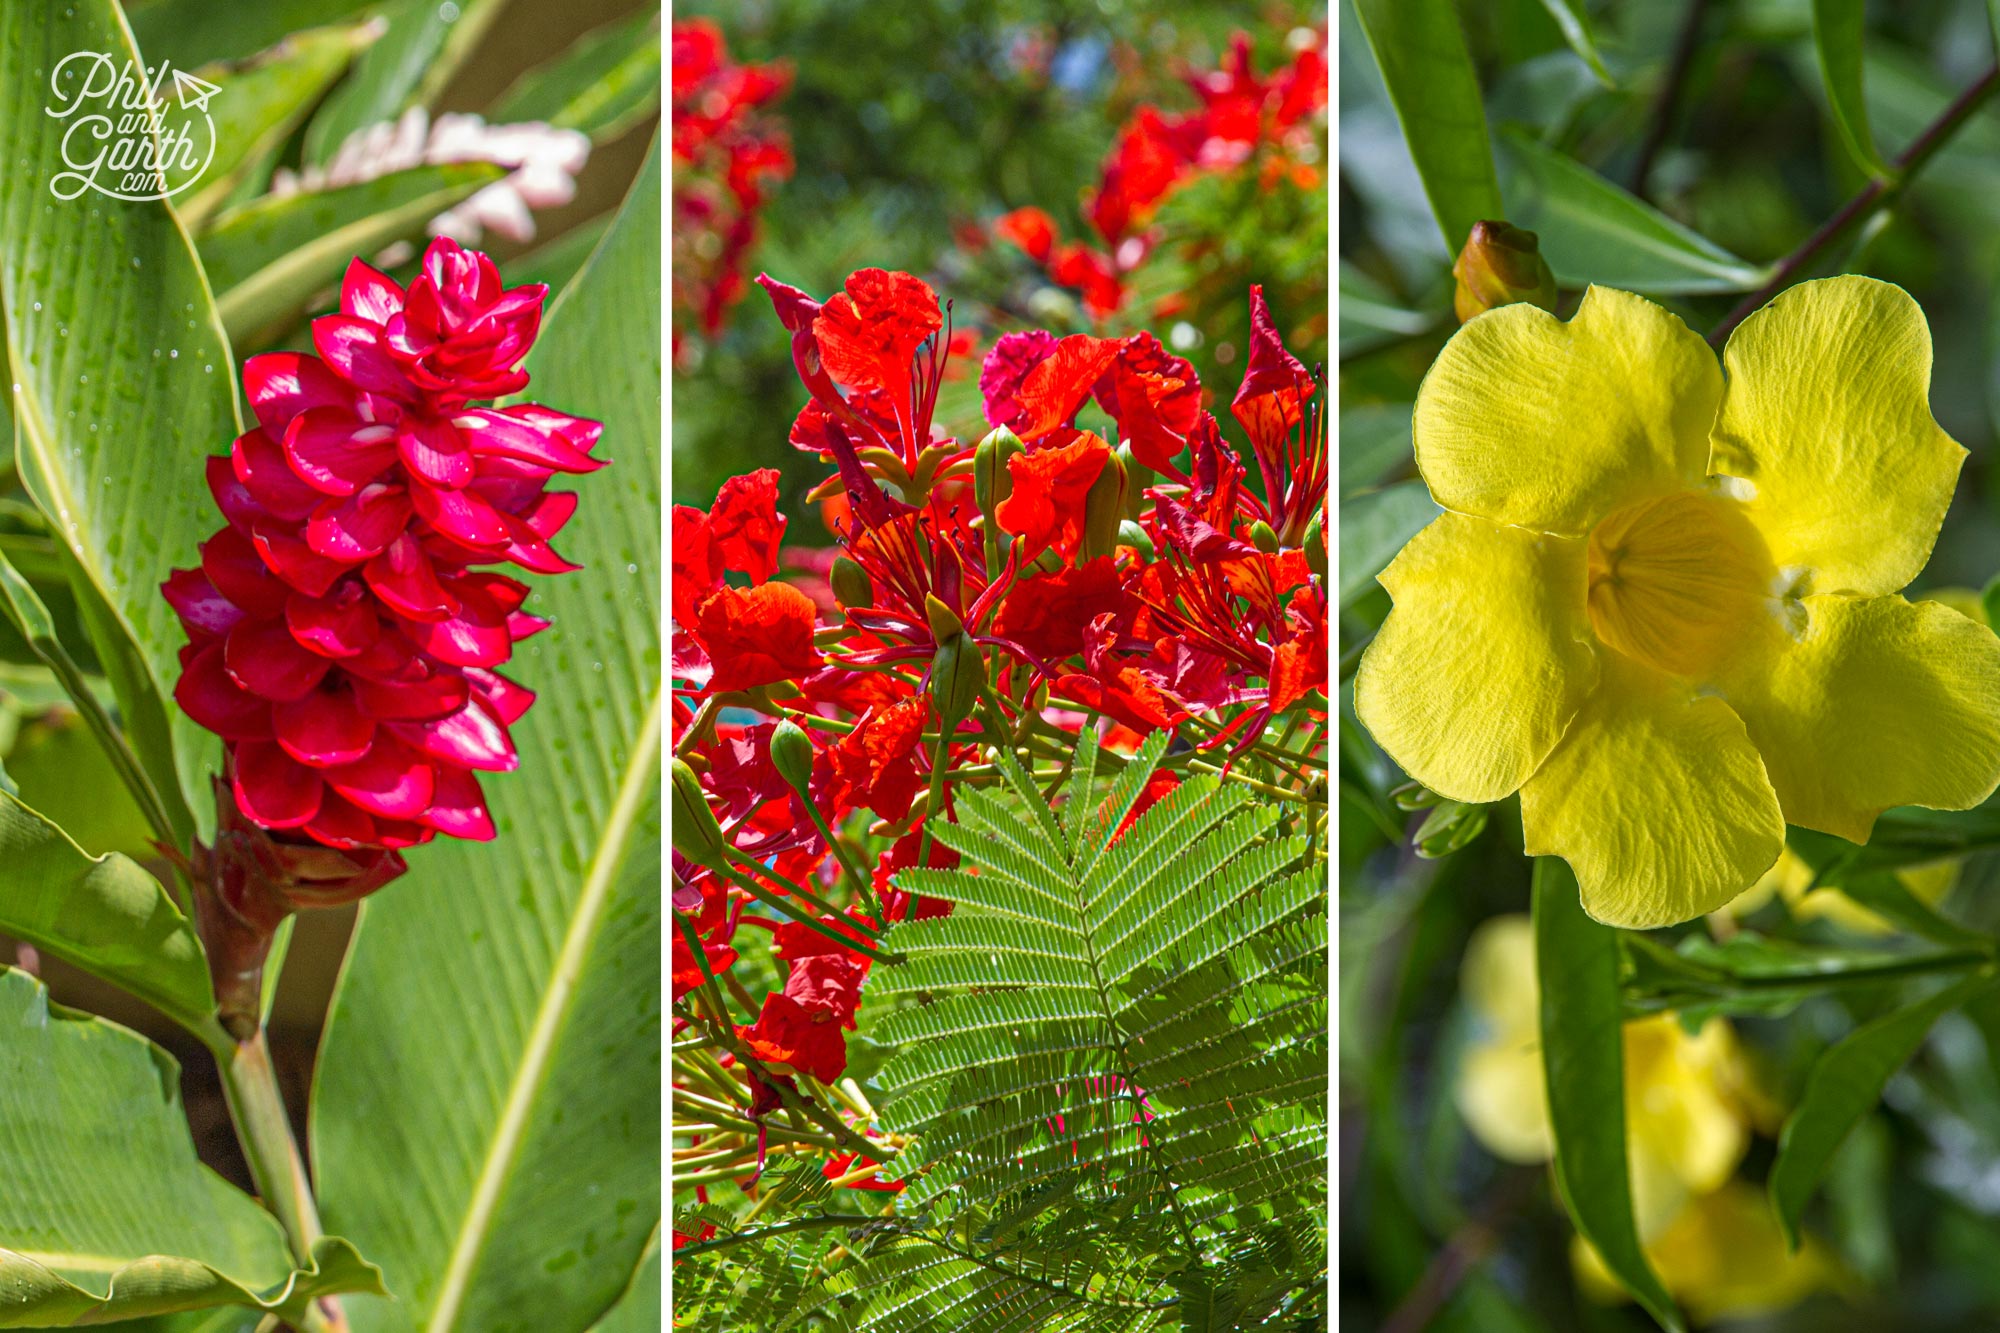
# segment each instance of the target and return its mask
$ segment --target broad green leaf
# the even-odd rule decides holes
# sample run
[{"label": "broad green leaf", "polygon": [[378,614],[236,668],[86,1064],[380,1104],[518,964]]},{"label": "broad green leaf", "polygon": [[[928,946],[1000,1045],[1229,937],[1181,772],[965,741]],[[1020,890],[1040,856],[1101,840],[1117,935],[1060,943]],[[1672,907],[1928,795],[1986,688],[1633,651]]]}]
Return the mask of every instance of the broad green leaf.
[{"label": "broad green leaf", "polygon": [[1413,460],[1412,432],[1413,403],[1391,404],[1373,404],[1341,411],[1339,427],[1339,495],[1343,500],[1360,491],[1379,485],[1385,477]]},{"label": "broad green leaf", "polygon": [[1858,904],[1871,910],[1903,930],[1944,944],[1989,949],[1995,947],[1993,938],[1953,922],[1914,895],[1894,873],[1874,872],[1846,878],[1839,885],[1840,891]]},{"label": "broad green leaf", "polygon": [[1339,510],[1339,606],[1347,607],[1371,586],[1373,579],[1408,541],[1441,513],[1422,481],[1408,481],[1342,500]]},{"label": "broad green leaf", "polygon": [[1476,221],[1509,218],[1495,172],[1479,84],[1454,5],[1448,0],[1355,0],[1355,9],[1379,67],[1448,252],[1456,256]]},{"label": "broad green leaf", "polygon": [[155,854],[150,844],[151,830],[91,731],[73,711],[59,708],[23,724],[5,758],[21,798],[92,855],[116,851],[142,860]]},{"label": "broad green leaf", "polygon": [[505,173],[490,164],[471,163],[416,167],[355,185],[260,199],[220,216],[199,245],[215,293],[217,310],[232,339],[242,341],[277,322],[301,313],[315,294],[336,289],[350,259],[372,256],[393,242],[422,236],[428,221]]},{"label": "broad green leaf", "polygon": [[434,0],[394,0],[381,10],[388,30],[355,64],[351,75],[317,112],[308,128],[303,147],[304,161],[322,164],[331,160],[349,134],[380,122],[391,121],[412,106],[429,106],[473,51],[505,6],[503,0],[463,0],[446,6]]},{"label": "broad green leaf", "polygon": [[9,1185],[0,1195],[0,1327],[62,1327],[228,1304],[248,1305],[296,1319],[314,1296],[335,1292],[379,1290],[378,1275],[344,1239],[322,1239],[313,1248],[313,1265],[295,1272],[283,1233],[271,1215],[198,1162],[181,1107],[177,1062],[143,1038],[106,1021],[52,1005],[40,982],[20,971],[0,970],[0,1175]]},{"label": "broad green leaf", "polygon": [[1768,271],[1742,260],[1640,200],[1587,167],[1517,131],[1508,128],[1499,137],[1501,167],[1512,209],[1508,220],[1540,235],[1541,251],[1564,286],[1598,284],[1646,293],[1704,293],[1754,290],[1768,278]]},{"label": "broad green leaf", "polygon": [[1616,84],[1603,62],[1595,43],[1587,16],[1581,5],[1572,0],[1542,0],[1542,4],[1563,34],[1564,40],[1605,87],[1614,88]]},{"label": "broad green leaf", "polygon": [[662,1327],[662,1270],[657,1232],[653,1242],[624,1295],[603,1319],[593,1326],[592,1333],[657,1333]]},{"label": "broad green leaf", "polygon": [[588,1329],[622,1294],[659,1219],[660,813],[659,455],[661,162],[658,143],[596,254],[551,308],[528,365],[535,399],[605,421],[603,452],[612,465],[577,482],[582,511],[556,544],[585,570],[540,581],[530,607],[556,623],[523,647],[508,672],[540,697],[513,731],[521,770],[483,779],[500,836],[488,845],[443,840],[410,853],[411,873],[366,903],[334,1003],[313,1092],[314,1151],[327,1223],[382,1258],[396,1302],[348,1301],[356,1332],[560,1333]]},{"label": "broad green leaf", "polygon": [[314,29],[292,35],[251,62],[241,66],[206,65],[194,75],[219,88],[203,109],[168,100],[162,118],[169,131],[185,124],[200,142],[213,132],[214,152],[194,184],[174,196],[176,210],[190,227],[197,227],[229,196],[241,179],[288,137],[334,81],[345,71],[355,52],[365,49],[376,31],[370,24],[352,24]]},{"label": "broad green leaf", "polygon": [[214,1001],[204,954],[191,924],[152,875],[122,854],[92,857],[50,821],[11,795],[0,794],[0,932],[30,943],[149,1002],[197,1033],[214,1033]]},{"label": "broad green leaf", "polygon": [[512,261],[508,269],[513,281],[545,283],[552,290],[559,290],[571,280],[597,246],[610,220],[609,215],[601,215],[580,224]]},{"label": "broad green leaf", "polygon": [[1767,1187],[1779,1224],[1795,1248],[1798,1244],[1800,1219],[1830,1161],[1854,1127],[1876,1107],[1892,1074],[1911,1058],[1939,1018],[1995,984],[1991,971],[1984,971],[1936,991],[1924,999],[1898,1009],[1855,1030],[1823,1055],[1812,1069],[1799,1103],[1784,1123]]},{"label": "broad green leaf", "polygon": [[643,10],[630,18],[588,33],[559,56],[523,74],[492,106],[487,119],[497,123],[541,121],[556,127],[581,130],[600,143],[612,140],[658,108],[660,95],[660,37],[658,13]]},{"label": "broad green leaf", "polygon": [[381,0],[254,0],[248,3],[219,3],[215,0],[155,0],[132,8],[130,27],[148,62],[155,64],[164,59],[189,72],[216,61],[237,60],[252,56],[299,30],[352,19],[380,6]]},{"label": "broad green leaf", "polygon": [[1583,913],[1576,877],[1561,860],[1543,856],[1534,861],[1532,897],[1539,994],[1540,1027],[1558,1191],[1578,1232],[1594,1246],[1607,1268],[1660,1324],[1677,1333],[1686,1326],[1641,1250],[1633,1214],[1625,1118],[1619,934]]},{"label": "broad green leaf", "polygon": [[220,525],[203,479],[203,459],[240,433],[231,355],[189,240],[166,203],[117,201],[87,190],[68,202],[52,195],[49,182],[60,168],[65,121],[46,115],[47,73],[60,53],[84,49],[136,59],[112,0],[72,0],[64,5],[0,5],[0,161],[0,287],[19,436],[18,461],[23,478],[78,564],[84,583],[101,594],[106,615],[92,627],[101,659],[132,649],[141,672],[111,674],[128,716],[156,709],[171,735],[177,785],[155,746],[138,747],[164,790],[178,785],[203,828],[213,826],[207,778],[215,740],[180,714],[163,692],[179,673],[177,651],[185,637],[158,589],[172,568],[195,562],[197,545]]},{"label": "broad green leaf", "polygon": [[1891,167],[1883,160],[1871,134],[1864,93],[1863,56],[1865,28],[1865,0],[1813,0],[1813,29],[1815,49],[1828,100],[1843,143],[1860,168],[1875,178],[1886,179],[1893,174]]}]

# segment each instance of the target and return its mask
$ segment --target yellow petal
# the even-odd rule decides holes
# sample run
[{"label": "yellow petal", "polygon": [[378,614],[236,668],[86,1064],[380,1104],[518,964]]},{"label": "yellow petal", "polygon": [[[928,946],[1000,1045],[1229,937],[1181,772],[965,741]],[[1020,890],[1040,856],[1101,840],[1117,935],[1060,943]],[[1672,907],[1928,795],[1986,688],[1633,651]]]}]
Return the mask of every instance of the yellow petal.
[{"label": "yellow petal", "polygon": [[1911,604],[1898,596],[1862,598],[1822,595],[1803,600],[1805,623],[1798,638],[1756,669],[1724,683],[1723,692],[1749,728],[1789,822],[1865,843],[1880,811],[1902,804],[1961,810],[1980,804],[2000,783],[2000,642],[1992,631],[1937,602]]},{"label": "yellow petal", "polygon": [[1928,406],[1932,341],[1921,309],[1905,291],[1880,280],[1852,275],[1798,284],[1749,317],[1731,336],[1724,353],[1727,380],[1709,470],[1752,483],[1747,509],[1766,537],[1777,565],[1797,577],[1797,592],[1891,593],[1903,588],[1925,566],[1967,453],[1938,426]]},{"label": "yellow petal", "polygon": [[1539,999],[1532,920],[1525,914],[1510,914],[1493,917],[1480,924],[1468,941],[1460,971],[1460,993],[1477,1023],[1498,1036],[1537,1038],[1539,1031]]},{"label": "yellow petal", "polygon": [[1699,1035],[1689,1036],[1675,1015],[1659,1015],[1625,1024],[1626,1103],[1635,1210],[1642,1237],[1656,1234],[1689,1196],[1711,1191],[1728,1179],[1748,1147],[1748,1131],[1729,1089],[1738,1081],[1740,1057],[1729,1025],[1717,1018],[1704,1025]]},{"label": "yellow petal", "polygon": [[1764,766],[1736,714],[1718,697],[1701,697],[1611,653],[1600,661],[1601,682],[1547,761],[1521,789],[1525,850],[1531,855],[1561,855],[1578,875],[1584,909],[1598,920],[1621,927],[1647,928],[1674,924],[1714,910],[1751,886],[1774,864],[1783,848],[1784,821]]},{"label": "yellow petal", "polygon": [[1549,1160],[1553,1147],[1539,1041],[1539,1011],[1532,923],[1525,914],[1491,917],[1477,928],[1468,942],[1460,973],[1460,992],[1472,1026],[1454,1090],[1456,1102],[1474,1137],[1496,1156],[1510,1162],[1531,1163]]},{"label": "yellow petal", "polygon": [[1721,395],[1721,373],[1713,352],[1678,317],[1638,295],[1592,286],[1568,323],[1525,302],[1500,307],[1467,323],[1442,350],[1420,387],[1413,423],[1416,461],[1436,501],[1446,509],[1557,534],[1581,537],[1596,520],[1621,505],[1697,483],[1706,472],[1710,431]]},{"label": "yellow petal", "polygon": [[[1761,1192],[1740,1181],[1731,1181],[1722,1188],[1688,1202],[1656,1237],[1644,1244],[1647,1259],[1668,1290],[1698,1323],[1772,1313],[1788,1308],[1831,1280],[1836,1271],[1825,1249],[1810,1235],[1798,1252],[1790,1251]],[[1594,1300],[1611,1305],[1629,1297],[1590,1244],[1578,1236],[1572,1242],[1572,1262],[1581,1288]]]},{"label": "yellow petal", "polygon": [[1515,792],[1555,746],[1596,679],[1595,653],[1588,642],[1584,544],[1447,513],[1418,533],[1379,577],[1396,603],[1358,667],[1355,684],[1355,714],[1383,749],[1416,780],[1450,799],[1491,802]]}]

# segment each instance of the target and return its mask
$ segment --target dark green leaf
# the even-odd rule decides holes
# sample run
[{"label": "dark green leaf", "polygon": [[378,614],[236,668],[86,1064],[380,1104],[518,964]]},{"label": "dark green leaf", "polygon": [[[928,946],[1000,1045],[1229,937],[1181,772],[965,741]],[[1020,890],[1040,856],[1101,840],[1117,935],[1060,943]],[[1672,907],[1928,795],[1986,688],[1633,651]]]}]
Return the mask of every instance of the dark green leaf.
[{"label": "dark green leaf", "polygon": [[129,25],[147,64],[156,65],[164,59],[189,72],[213,61],[244,59],[275,44],[295,31],[352,18],[378,6],[381,0],[254,0],[250,3],[218,3],[214,0],[156,0],[133,8]]},{"label": "dark green leaf", "polygon": [[1869,124],[1864,92],[1863,47],[1866,8],[1864,0],[1813,0],[1813,30],[1816,53],[1828,100],[1842,140],[1855,162],[1871,176],[1885,179],[1893,173],[1876,148]]},{"label": "dark green leaf", "polygon": [[1478,79],[1452,0],[1355,0],[1355,9],[1381,73],[1447,249],[1455,257],[1477,220],[1508,218],[1495,173]]},{"label": "dark green leaf", "polygon": [[1995,984],[1991,971],[1981,971],[1858,1028],[1830,1050],[1814,1065],[1799,1103],[1784,1124],[1768,1185],[1772,1204],[1782,1229],[1795,1247],[1798,1243],[1800,1219],[1830,1161],[1854,1127],[1876,1106],[1890,1077],[1914,1054],[1938,1018]]},{"label": "dark green leaf", "polygon": [[406,108],[430,105],[462,65],[504,7],[504,0],[466,0],[447,6],[432,0],[393,0],[380,11],[388,29],[372,47],[356,61],[351,75],[316,113],[306,133],[303,149],[305,162],[323,164],[331,160],[349,134],[381,122],[395,120]]},{"label": "dark green leaf", "polygon": [[1646,293],[1703,293],[1753,290],[1766,280],[1769,272],[1742,260],[1628,193],[1587,167],[1517,131],[1508,128],[1499,138],[1501,168],[1512,210],[1508,220],[1539,234],[1541,251],[1564,286],[1575,287],[1593,283]]},{"label": "dark green leaf", "polygon": [[559,128],[579,129],[601,144],[614,138],[658,108],[660,93],[660,35],[658,14],[645,10],[585,35],[566,52],[522,75],[495,103],[487,118],[499,124],[538,120]]},{"label": "dark green leaf", "polygon": [[1634,1219],[1626,1137],[1618,933],[1583,913],[1576,877],[1562,861],[1544,856],[1535,860],[1532,891],[1543,1052],[1558,1190],[1578,1232],[1594,1246],[1607,1268],[1660,1324],[1675,1332],[1684,1328],[1679,1312],[1642,1253]]},{"label": "dark green leaf", "polygon": [[1339,427],[1339,497],[1344,500],[1358,492],[1378,486],[1386,478],[1412,462],[1412,427],[1413,403],[1394,404],[1373,404],[1341,411]]}]

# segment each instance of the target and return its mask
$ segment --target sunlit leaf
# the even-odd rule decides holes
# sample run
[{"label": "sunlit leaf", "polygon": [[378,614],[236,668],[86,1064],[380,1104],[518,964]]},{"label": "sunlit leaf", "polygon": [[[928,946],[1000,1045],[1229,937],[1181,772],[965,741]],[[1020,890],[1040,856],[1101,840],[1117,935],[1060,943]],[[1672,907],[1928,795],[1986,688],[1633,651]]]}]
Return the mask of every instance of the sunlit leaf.
[{"label": "sunlit leaf", "polygon": [[540,121],[556,127],[581,130],[598,142],[609,141],[658,108],[660,96],[660,38],[658,14],[643,10],[632,17],[585,35],[562,54],[522,75],[494,104],[488,118],[497,123]]},{"label": "sunlit leaf", "polygon": [[380,9],[388,29],[368,52],[356,61],[351,75],[316,113],[306,133],[303,148],[305,161],[325,164],[351,133],[381,122],[394,120],[409,107],[430,105],[471,54],[505,5],[503,0],[466,0],[445,6],[434,0],[394,0]]}]

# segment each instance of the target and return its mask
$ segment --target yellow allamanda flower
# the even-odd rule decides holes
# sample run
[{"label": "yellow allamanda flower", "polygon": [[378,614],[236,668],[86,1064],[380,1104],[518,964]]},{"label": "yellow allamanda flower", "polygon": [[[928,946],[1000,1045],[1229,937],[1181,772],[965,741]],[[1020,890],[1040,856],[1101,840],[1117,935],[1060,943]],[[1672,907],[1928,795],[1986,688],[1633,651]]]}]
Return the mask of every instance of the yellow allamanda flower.
[{"label": "yellow allamanda flower", "polygon": [[[1749,1145],[1751,1124],[1768,1115],[1728,1023],[1716,1017],[1690,1035],[1673,1014],[1628,1021],[1623,1027],[1628,1158],[1638,1232],[1647,1258],[1670,1292],[1700,1320],[1774,1310],[1790,1305],[1836,1276],[1823,1248],[1811,1238],[1796,1252],[1789,1249],[1762,1193],[1733,1177]],[[1547,1161],[1553,1152],[1539,1039],[1538,1004],[1532,925],[1526,916],[1502,916],[1483,923],[1470,941],[1462,967],[1460,990],[1474,1024],[1454,1085],[1457,1104],[1475,1139],[1501,1159],[1526,1164]],[[1624,1292],[1589,1245],[1577,1238],[1572,1258],[1584,1288],[1601,1299],[1620,1299]]]},{"label": "yellow allamanda flower", "polygon": [[1443,514],[1414,538],[1379,577],[1395,604],[1356,673],[1356,715],[1410,776],[1450,799],[1486,803],[1519,791],[1526,851],[1569,861],[1590,914],[1614,925],[1645,928],[1683,921],[1725,905],[1778,861],[1787,822],[1865,843],[1879,812],[1900,805],[1969,809],[2000,786],[2000,642],[1989,629],[1938,603],[1911,603],[1897,595],[1926,564],[1966,452],[1939,427],[1927,406],[1932,343],[1920,308],[1894,285],[1853,275],[1798,285],[1737,328],[1720,359],[1672,313],[1635,295],[1593,286],[1567,323],[1531,305],[1507,305],[1468,322],[1443,349],[1420,388],[1413,425],[1417,464]]}]

